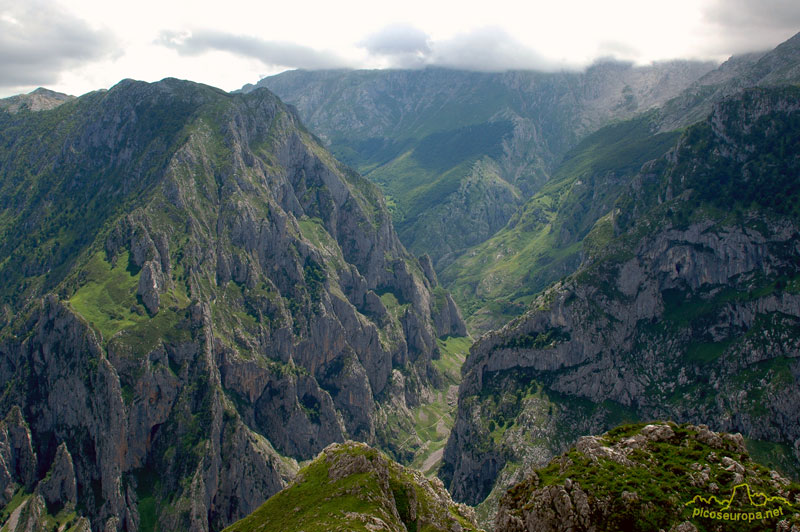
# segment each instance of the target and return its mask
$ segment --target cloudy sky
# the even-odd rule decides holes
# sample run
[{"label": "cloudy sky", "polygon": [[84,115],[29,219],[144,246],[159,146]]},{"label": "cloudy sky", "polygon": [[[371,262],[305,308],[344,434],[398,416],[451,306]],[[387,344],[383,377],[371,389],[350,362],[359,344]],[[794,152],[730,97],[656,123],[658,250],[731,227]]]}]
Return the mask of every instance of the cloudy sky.
[{"label": "cloudy sky", "polygon": [[261,1],[143,0],[128,3],[117,0],[0,0],[0,97],[27,91],[42,86],[77,95],[99,88],[108,88],[124,77],[152,81],[170,76],[194,80],[231,90],[268,75],[295,68],[417,68],[429,65],[480,70],[581,68],[602,57],[613,57],[641,64],[675,58],[723,60],[732,54],[771,48],[800,31],[800,3],[796,0],[546,0],[439,1],[433,0],[405,0],[393,4],[362,0],[311,2],[304,0]]}]

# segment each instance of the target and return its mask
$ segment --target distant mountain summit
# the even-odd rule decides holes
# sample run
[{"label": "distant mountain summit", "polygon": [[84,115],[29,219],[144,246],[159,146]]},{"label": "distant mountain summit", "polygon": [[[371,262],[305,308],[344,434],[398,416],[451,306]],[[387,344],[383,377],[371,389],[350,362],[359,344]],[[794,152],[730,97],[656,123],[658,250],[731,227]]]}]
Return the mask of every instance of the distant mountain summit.
[{"label": "distant mountain summit", "polygon": [[480,73],[445,69],[349,71],[291,71],[263,79],[256,85],[267,87],[296,108],[309,128],[322,138],[336,156],[357,168],[387,194],[400,238],[413,253],[429,253],[437,270],[441,271],[469,247],[483,242],[506,224],[518,206],[537,192],[552,174],[563,155],[583,137],[611,121],[626,118],[666,102],[716,66],[709,63],[674,61],[639,67],[617,62],[600,62],[582,72],[532,72]]},{"label": "distant mountain summit", "polygon": [[457,306],[399,241],[378,188],[335,160],[303,126],[293,111],[265,89],[238,96],[196,83],[168,79],[152,84],[129,80],[37,113],[0,111],[0,264],[2,315],[0,322],[0,412],[9,413],[0,434],[0,504],[20,503],[56,515],[66,503],[95,530],[218,530],[251,512],[295,474],[298,460],[310,459],[330,443],[352,438],[383,445],[391,438],[390,426],[410,416],[408,409],[439,376],[430,361],[438,355],[437,336],[465,333]]},{"label": "distant mountain summit", "polygon": [[75,98],[75,97],[40,87],[27,94],[17,95],[6,98],[0,99],[0,109],[4,109],[11,113],[15,113],[23,110],[36,111],[49,110]]}]

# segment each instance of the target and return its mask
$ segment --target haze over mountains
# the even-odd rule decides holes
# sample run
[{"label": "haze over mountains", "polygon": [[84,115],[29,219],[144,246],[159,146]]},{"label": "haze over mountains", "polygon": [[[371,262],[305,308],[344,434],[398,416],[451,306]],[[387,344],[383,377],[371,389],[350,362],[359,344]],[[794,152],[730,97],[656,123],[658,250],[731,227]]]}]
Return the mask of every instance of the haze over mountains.
[{"label": "haze over mountains", "polygon": [[[732,59],[718,68],[706,63],[672,62],[640,68],[618,63],[599,63],[581,73],[479,73],[450,70],[286,72],[235,94],[173,78],[150,84],[131,80],[75,99],[45,90],[0,101],[0,409],[0,522],[9,530],[240,530],[271,529],[458,530],[498,526],[497,530],[559,530],[547,512],[567,497],[580,531],[606,527],[631,509],[661,504],[639,474],[624,485],[631,508],[597,503],[581,515],[579,498],[621,489],[615,464],[672,482],[692,476],[692,491],[730,485],[735,472],[790,499],[800,491],[785,478],[800,471],[800,100],[800,34],[770,52]],[[687,518],[671,510],[657,514],[658,526],[676,530]],[[592,440],[578,438],[653,418],[693,424],[632,424]],[[460,367],[469,326],[477,341]],[[436,476],[428,479],[392,460],[420,466]],[[651,530],[656,521],[636,521],[631,530]]]},{"label": "haze over mountains", "polygon": [[359,71],[292,71],[262,80],[256,85],[268,88],[297,108],[306,123],[328,144],[334,154],[380,185],[394,206],[393,217],[402,240],[415,254],[429,253],[439,272],[470,246],[480,243],[504,226],[516,208],[543,186],[564,154],[581,138],[612,119],[627,117],[668,100],[712,68],[713,64],[675,61],[638,69],[623,63],[600,63],[582,72],[539,73],[533,72],[481,73],[442,69]]},{"label": "haze over mountains", "polygon": [[[297,108],[303,118],[337,155],[380,186],[389,199],[400,238],[413,253],[430,255],[444,285],[452,291],[473,331],[484,332],[500,326],[523,311],[532,296],[557,279],[574,271],[580,261],[578,245],[595,220],[609,210],[619,185],[645,161],[656,157],[670,146],[666,138],[642,141],[656,132],[667,133],[706,117],[714,101],[745,87],[797,81],[798,37],[794,37],[772,51],[735,57],[716,69],[711,63],[670,62],[641,67],[612,62],[599,63],[580,73],[479,73],[432,69],[409,71],[291,71],[259,81]],[[585,137],[604,126],[656,109],[660,111],[635,126],[610,130],[593,141]],[[645,144],[624,152],[599,146],[634,141]],[[534,219],[551,234],[529,230]],[[589,187],[582,191],[571,189],[576,180]],[[598,183],[599,173],[616,174]]]}]

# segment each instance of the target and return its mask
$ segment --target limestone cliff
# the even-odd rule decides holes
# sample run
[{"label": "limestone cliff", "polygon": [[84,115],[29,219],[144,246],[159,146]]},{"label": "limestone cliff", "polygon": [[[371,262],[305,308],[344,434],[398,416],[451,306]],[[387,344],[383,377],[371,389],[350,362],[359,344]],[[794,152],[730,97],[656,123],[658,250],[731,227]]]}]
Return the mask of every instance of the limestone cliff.
[{"label": "limestone cliff", "polygon": [[456,422],[445,452],[441,476],[457,500],[478,504],[493,490],[492,505],[504,487],[522,479],[532,466],[541,465],[584,434],[598,433],[624,420],[656,418],[707,424],[714,429],[741,433],[785,469],[796,472],[800,457],[799,378],[800,332],[800,214],[796,176],[800,163],[797,146],[798,89],[749,90],[718,104],[708,119],[686,130],[674,150],[644,167],[610,213],[599,221],[584,241],[584,263],[578,271],[539,296],[525,315],[478,340],[465,364]]},{"label": "limestone cliff", "polygon": [[0,110],[1,162],[8,178],[0,185],[2,274],[8,281],[0,290],[4,308],[0,325],[0,410],[11,413],[4,430],[4,496],[34,491],[48,506],[55,500],[74,501],[95,530],[133,531],[156,524],[162,530],[218,530],[253,511],[266,497],[280,490],[297,469],[296,461],[310,458],[331,443],[350,437],[381,444],[388,438],[384,421],[399,406],[415,403],[424,389],[439,377],[430,360],[438,355],[436,336],[464,329],[457,308],[399,242],[378,189],[334,159],[301,124],[293,112],[265,89],[234,96],[210,87],[169,79],[153,84],[125,80],[110,90],[92,93],[45,112],[8,114]]}]

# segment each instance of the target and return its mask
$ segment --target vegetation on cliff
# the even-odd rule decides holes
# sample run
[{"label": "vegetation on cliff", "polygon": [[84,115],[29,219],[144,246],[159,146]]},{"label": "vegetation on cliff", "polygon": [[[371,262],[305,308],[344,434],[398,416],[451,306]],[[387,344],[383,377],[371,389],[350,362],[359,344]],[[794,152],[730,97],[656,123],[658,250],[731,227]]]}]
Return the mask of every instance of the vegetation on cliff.
[{"label": "vegetation on cliff", "polygon": [[714,433],[704,426],[669,423],[642,423],[634,425],[622,425],[600,436],[582,437],[576,445],[507,491],[501,500],[495,530],[501,532],[588,530],[607,531],[645,531],[660,530],[701,532],[723,530],[752,531],[769,529],[788,530],[793,526],[800,526],[800,484],[792,482],[751,459],[739,434]]}]

